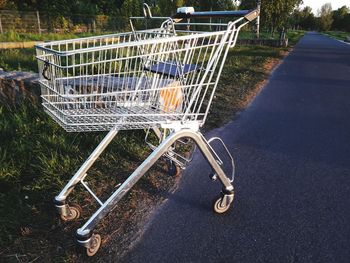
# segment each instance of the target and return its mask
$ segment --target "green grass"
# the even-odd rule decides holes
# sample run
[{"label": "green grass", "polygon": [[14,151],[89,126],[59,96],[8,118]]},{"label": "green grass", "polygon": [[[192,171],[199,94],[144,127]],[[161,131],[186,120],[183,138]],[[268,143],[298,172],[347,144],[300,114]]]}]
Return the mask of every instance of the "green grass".
[{"label": "green grass", "polygon": [[[65,234],[63,227],[58,222],[52,203],[53,198],[102,139],[105,133],[67,133],[55,123],[43,112],[42,108],[29,101],[25,101],[17,108],[12,108],[0,104],[0,141],[2,142],[0,156],[0,262],[3,255],[16,253],[26,255],[22,262],[28,262],[39,255],[42,263],[50,258],[57,258],[58,262],[75,252],[71,245],[73,229]],[[125,179],[135,165],[150,152],[143,141],[143,133],[139,131],[131,131],[118,133],[118,139],[113,141],[98,161],[89,172],[92,176],[87,180],[104,199],[112,191],[114,186]],[[70,200],[74,202],[78,200],[80,204],[90,199],[89,195],[78,187]],[[155,179],[151,177],[144,177],[138,187],[146,185],[150,191],[156,189],[154,183]],[[54,230],[59,228],[62,233],[53,235]],[[57,246],[64,247],[60,251],[56,251]],[[173,180],[170,176],[164,180]]]},{"label": "green grass", "polygon": [[209,113],[206,128],[211,128],[219,126],[232,118],[232,112],[236,112],[242,109],[246,104],[247,97],[253,92],[257,83],[267,78],[268,74],[264,69],[263,66],[266,62],[272,59],[278,59],[282,57],[281,53],[281,49],[263,46],[243,46],[239,47],[235,47],[228,55],[217,90],[214,100]]},{"label": "green grass", "polygon": [[[81,37],[86,37],[96,35],[102,33],[63,33],[65,34],[59,33],[45,33],[41,34],[33,33],[19,33],[14,31],[10,31],[0,35],[0,42],[16,42],[37,41],[41,41],[60,40],[76,38]],[[254,38],[256,34],[249,30],[241,30],[238,38],[246,39],[247,38]],[[261,38],[270,39],[279,39],[279,33],[275,33],[272,35],[268,32],[261,32],[260,35]],[[103,34],[108,34],[108,32],[104,32]]]},{"label": "green grass", "polygon": [[33,48],[25,48],[23,49],[0,49],[0,68],[4,69],[6,71],[30,71],[37,72],[37,62],[35,56],[35,49]]},{"label": "green grass", "polygon": [[[295,45],[298,40],[305,34],[305,31],[301,30],[288,30],[287,33],[287,37],[291,46]],[[280,38],[280,33],[276,32],[272,35],[270,34],[272,33],[262,31],[261,33],[260,31],[260,38],[263,39],[274,39],[276,40]],[[255,38],[255,33],[254,33],[251,31],[241,31],[238,38],[245,39]]]},{"label": "green grass", "polygon": [[288,40],[290,46],[294,46],[300,39],[300,38],[304,36],[305,32],[306,31],[300,30],[291,30],[287,32],[287,36]]},{"label": "green grass", "polygon": [[[16,70],[37,72],[37,62],[35,58],[35,48],[27,48],[25,49],[0,49],[0,67],[7,71],[11,71]],[[289,45],[295,45],[300,38],[304,35],[305,31],[299,31],[295,30],[293,31],[288,31],[287,36],[289,39]],[[69,34],[65,35],[55,34],[51,34],[51,35],[57,39],[67,39],[78,35]],[[240,34],[242,35],[241,38],[245,38],[252,37],[252,32],[242,31]],[[267,33],[262,33],[262,38],[264,37],[269,38],[271,34]],[[28,38],[32,34],[22,34]],[[50,40],[47,37],[49,34],[45,36],[45,40]],[[278,37],[276,34],[274,38]]]},{"label": "green grass", "polygon": [[[250,30],[241,30],[238,37],[241,39],[251,39],[256,37],[256,34]],[[279,37],[279,33],[275,33],[272,35],[268,32],[260,32],[259,37],[263,39],[278,39]]]},{"label": "green grass", "polygon": [[343,41],[347,39],[347,37],[350,37],[350,32],[336,31],[324,31],[326,32],[322,32],[325,34],[340,40],[344,40]]},{"label": "green grass", "polygon": [[86,37],[95,35],[97,34],[91,33],[63,33],[65,34],[59,33],[45,33],[41,34],[33,33],[19,33],[14,31],[10,31],[3,34],[0,34],[0,42],[15,42],[36,41],[42,41],[57,40],[72,39],[70,38]]},{"label": "green grass", "polygon": [[[35,58],[35,48],[18,48],[16,49],[0,49],[0,68],[1,68],[7,71],[12,71],[16,70],[23,71],[30,71],[37,72],[37,62]],[[86,37],[96,35],[92,33],[72,34],[69,33],[65,34],[58,34],[54,33],[42,34],[41,35],[32,33],[19,33],[12,31],[5,33],[0,35],[0,42],[11,42],[34,41],[45,41],[60,40],[76,38],[81,37]]]}]

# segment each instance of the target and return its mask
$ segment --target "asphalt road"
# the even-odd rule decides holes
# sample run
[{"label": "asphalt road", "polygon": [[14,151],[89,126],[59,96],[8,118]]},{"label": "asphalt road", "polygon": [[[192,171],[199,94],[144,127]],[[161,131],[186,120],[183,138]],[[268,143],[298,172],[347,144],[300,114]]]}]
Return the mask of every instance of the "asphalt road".
[{"label": "asphalt road", "polygon": [[269,82],[248,108],[236,119],[222,128],[206,134],[207,138],[216,134],[225,140],[235,157],[237,168],[235,183],[236,195],[232,209],[223,215],[213,214],[211,205],[212,200],[219,192],[221,187],[219,183],[212,183],[208,178],[209,167],[199,152],[184,173],[180,187],[156,213],[143,234],[123,260],[127,262],[340,262],[350,262],[350,46],[315,33],[309,33],[301,40],[293,51],[272,75]]}]

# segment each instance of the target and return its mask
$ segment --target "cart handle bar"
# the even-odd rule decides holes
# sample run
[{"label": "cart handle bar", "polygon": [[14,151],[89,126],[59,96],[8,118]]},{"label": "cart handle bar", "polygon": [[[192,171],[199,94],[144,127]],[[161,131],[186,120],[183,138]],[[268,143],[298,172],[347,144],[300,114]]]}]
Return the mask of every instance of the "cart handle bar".
[{"label": "cart handle bar", "polygon": [[147,3],[143,3],[143,9],[144,17],[148,18],[152,18],[152,14],[149,6]]},{"label": "cart handle bar", "polygon": [[228,17],[244,17],[246,20],[251,21],[258,17],[260,12],[259,13],[259,9],[251,9],[253,10],[248,10],[228,11],[206,11],[200,12],[182,13],[178,13],[171,18],[175,19],[194,18],[212,18],[217,17],[221,18]]}]

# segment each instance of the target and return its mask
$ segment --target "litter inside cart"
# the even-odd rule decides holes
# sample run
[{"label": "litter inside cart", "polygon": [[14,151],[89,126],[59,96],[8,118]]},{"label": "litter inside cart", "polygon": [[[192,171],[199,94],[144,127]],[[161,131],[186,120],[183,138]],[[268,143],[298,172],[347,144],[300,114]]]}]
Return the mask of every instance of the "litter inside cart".
[{"label": "litter inside cart", "polygon": [[[190,140],[198,147],[212,168],[211,179],[219,179],[223,186],[221,193],[214,201],[213,209],[217,213],[223,213],[228,210],[234,198],[233,180],[234,176],[234,164],[232,156],[220,138],[205,139],[199,130],[204,125],[229,49],[235,46],[240,29],[259,16],[259,10],[195,12],[193,8],[180,8],[175,16],[168,18],[153,17],[148,6],[144,5],[144,17],[130,17],[132,32],[45,43],[36,46],[42,96],[42,105],[47,113],[68,132],[108,131],[108,133],[63,189],[55,198],[55,204],[62,219],[66,221],[73,220],[80,216],[81,210],[79,206],[69,205],[67,198],[77,184],[81,183],[101,207],[77,231],[77,241],[85,247],[89,256],[94,255],[100,247],[101,237],[94,230],[99,221],[117,206],[118,202],[153,165],[159,158],[164,157],[175,169],[184,169],[191,158],[183,155],[177,151],[177,144],[187,144]],[[117,134],[119,130],[130,130],[133,129],[146,129],[146,142],[153,151],[144,161],[110,196],[107,200],[102,201],[84,181],[91,166]],[[224,172],[222,160],[216,152],[213,146],[214,141],[222,144],[231,161],[232,173],[228,175]],[[156,143],[150,143],[149,136],[153,132],[158,139]],[[147,24],[149,28],[136,29],[141,25]],[[158,27],[149,27],[158,23]]]}]

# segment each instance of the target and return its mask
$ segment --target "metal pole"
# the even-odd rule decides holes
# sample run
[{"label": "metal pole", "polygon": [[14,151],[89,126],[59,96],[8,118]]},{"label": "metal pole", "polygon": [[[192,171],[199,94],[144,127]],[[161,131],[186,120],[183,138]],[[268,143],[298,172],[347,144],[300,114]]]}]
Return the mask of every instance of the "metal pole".
[{"label": "metal pole", "polygon": [[3,34],[3,29],[1,19],[1,14],[0,16],[0,33]]},{"label": "metal pole", "polygon": [[39,11],[36,11],[37,18],[38,28],[39,34],[41,34],[41,30],[40,19]]},{"label": "metal pole", "polygon": [[74,188],[77,183],[82,180],[87,172],[101,154],[110,143],[119,131],[117,129],[113,129],[108,132],[108,133],[83,164],[71,179],[60,193],[59,195],[55,197],[56,202],[60,202],[65,201],[67,197]]},{"label": "metal pole", "polygon": [[96,20],[95,19],[93,20],[92,29],[93,33],[96,33]]},{"label": "metal pole", "polygon": [[259,39],[260,37],[260,12],[261,4],[261,0],[257,0],[257,7],[259,14],[259,15],[256,19],[256,38]]}]

